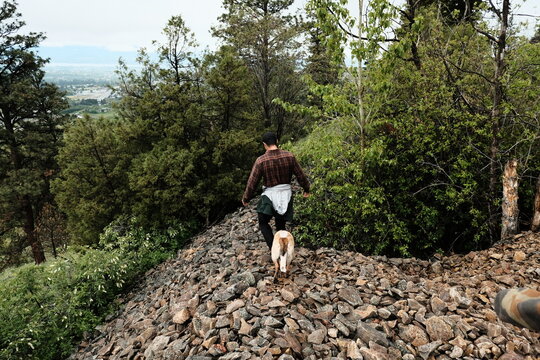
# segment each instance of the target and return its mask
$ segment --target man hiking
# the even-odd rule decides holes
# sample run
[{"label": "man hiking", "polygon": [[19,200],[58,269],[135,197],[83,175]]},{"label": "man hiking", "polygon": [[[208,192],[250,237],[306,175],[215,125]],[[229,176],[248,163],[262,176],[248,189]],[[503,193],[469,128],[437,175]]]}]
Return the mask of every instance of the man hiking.
[{"label": "man hiking", "polygon": [[257,186],[262,176],[263,179],[263,192],[257,207],[259,226],[265,240],[270,249],[273,241],[273,233],[269,223],[272,217],[275,217],[276,231],[285,230],[285,225],[287,221],[292,221],[293,215],[291,180],[293,173],[304,190],[304,198],[309,196],[310,185],[306,176],[292,153],[279,149],[277,145],[277,138],[275,134],[271,132],[266,132],[262,138],[263,144],[266,151],[264,155],[258,157],[253,166],[242,200],[243,205],[247,206],[249,201],[254,197]]}]

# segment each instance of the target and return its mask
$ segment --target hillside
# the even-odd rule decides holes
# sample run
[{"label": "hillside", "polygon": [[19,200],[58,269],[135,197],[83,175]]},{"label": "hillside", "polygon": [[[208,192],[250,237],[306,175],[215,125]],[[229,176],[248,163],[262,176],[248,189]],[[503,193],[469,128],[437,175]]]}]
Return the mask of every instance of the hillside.
[{"label": "hillside", "polygon": [[272,284],[272,267],[267,249],[258,233],[255,210],[250,208],[239,210],[194,239],[189,247],[179,252],[177,257],[148,272],[136,289],[124,299],[121,309],[108,323],[99,327],[69,359],[293,359],[351,358],[356,359],[537,359],[540,354],[539,334],[500,322],[493,311],[492,301],[500,288],[519,286],[539,288],[540,264],[540,234],[523,233],[508,243],[499,244],[488,250],[442,258],[435,262],[364,255],[324,248],[314,251],[298,247],[291,277]]}]

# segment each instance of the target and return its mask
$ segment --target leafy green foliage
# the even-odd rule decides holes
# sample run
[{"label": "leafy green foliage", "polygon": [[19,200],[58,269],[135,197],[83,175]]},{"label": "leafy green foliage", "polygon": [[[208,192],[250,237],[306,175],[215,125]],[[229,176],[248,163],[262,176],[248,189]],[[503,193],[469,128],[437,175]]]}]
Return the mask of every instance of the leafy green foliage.
[{"label": "leafy green foliage", "polygon": [[105,229],[98,250],[85,247],[73,248],[60,258],[49,261],[42,266],[26,265],[1,273],[0,291],[4,294],[0,299],[0,358],[8,360],[23,359],[37,359],[41,360],[65,358],[73,351],[73,347],[81,338],[85,332],[89,332],[118,306],[117,296],[125,291],[147,270],[168,258],[181,246],[190,233],[189,229],[183,228],[171,229],[161,232],[146,232],[139,228],[117,221]]},{"label": "leafy green foliage", "polygon": [[[416,12],[415,28],[403,35],[402,41],[391,45],[381,57],[371,62],[364,71],[362,100],[371,120],[359,125],[356,120],[359,105],[355,102],[354,84],[349,80],[337,85],[310,84],[310,91],[322,99],[321,109],[288,104],[290,110],[317,112],[326,121],[292,149],[308,167],[313,181],[313,196],[297,205],[299,228],[297,232],[299,240],[305,244],[331,246],[359,250],[363,252],[407,256],[426,256],[436,251],[466,251],[489,246],[497,235],[491,232],[488,205],[500,203],[501,191],[496,199],[490,196],[489,151],[492,142],[490,112],[492,103],[488,69],[492,69],[491,48],[489,42],[475,31],[468,22],[450,26],[443,24],[431,6]],[[504,105],[505,119],[498,138],[501,147],[497,161],[502,165],[511,157],[519,158],[524,179],[519,192],[528,198],[522,202],[530,209],[536,176],[538,170],[539,152],[530,150],[539,146],[538,97],[532,96],[539,77],[523,71],[527,67],[534,75],[538,68],[532,59],[538,48],[519,39],[512,39],[508,70],[514,75],[503,78],[506,97]],[[320,20],[331,34],[328,40],[343,41],[333,18],[325,18],[321,10]],[[411,36],[416,38],[415,49],[420,68],[412,60]],[[318,2],[314,1],[312,11],[319,11]]]}]

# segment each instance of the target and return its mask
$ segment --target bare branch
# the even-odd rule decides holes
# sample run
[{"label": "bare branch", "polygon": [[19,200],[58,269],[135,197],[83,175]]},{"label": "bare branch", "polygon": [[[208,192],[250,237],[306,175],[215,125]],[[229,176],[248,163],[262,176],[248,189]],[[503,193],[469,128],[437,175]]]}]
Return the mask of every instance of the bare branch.
[{"label": "bare branch", "polygon": [[493,11],[500,20],[502,20],[502,15],[500,10],[496,8],[497,7],[493,4],[492,0],[489,0],[491,10]]},{"label": "bare branch", "polygon": [[439,183],[434,183],[426,186],[420,189],[412,194],[414,196],[423,191],[431,187],[440,186],[453,186],[455,185],[448,183],[443,182]]},{"label": "bare branch", "polygon": [[473,23],[471,23],[475,31],[476,31],[481,34],[485,36],[491,41],[495,43],[498,43],[498,39],[497,39],[492,35],[485,31],[477,28]]},{"label": "bare branch", "polygon": [[540,18],[540,15],[523,14],[522,14],[513,14],[513,16],[522,16],[527,17]]},{"label": "bare branch", "polygon": [[[339,20],[339,19],[332,10],[328,7],[327,6],[327,10],[334,16],[338,25],[343,32],[349,36],[355,39],[368,40],[372,40],[366,37],[360,37],[344,27]],[[399,42],[399,39],[395,38],[386,38],[382,41],[389,42]]]},{"label": "bare branch", "polygon": [[481,77],[485,80],[491,84],[495,84],[494,83],[491,79],[488,78],[484,75],[478,72],[472,70],[468,70],[461,68],[457,65],[453,63],[445,58],[443,58],[443,60],[453,66],[457,69],[462,72],[471,74],[476,75]]}]

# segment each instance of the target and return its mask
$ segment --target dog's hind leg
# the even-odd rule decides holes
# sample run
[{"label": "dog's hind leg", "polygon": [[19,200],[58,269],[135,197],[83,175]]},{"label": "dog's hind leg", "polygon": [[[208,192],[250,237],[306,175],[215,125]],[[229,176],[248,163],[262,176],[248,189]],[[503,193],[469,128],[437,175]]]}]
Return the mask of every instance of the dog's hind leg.
[{"label": "dog's hind leg", "polygon": [[279,263],[276,261],[274,261],[275,270],[274,272],[273,281],[275,282],[279,268]]}]

